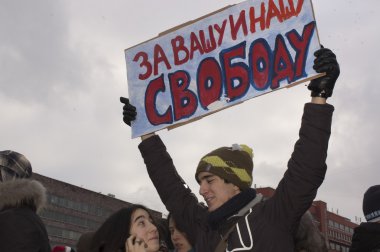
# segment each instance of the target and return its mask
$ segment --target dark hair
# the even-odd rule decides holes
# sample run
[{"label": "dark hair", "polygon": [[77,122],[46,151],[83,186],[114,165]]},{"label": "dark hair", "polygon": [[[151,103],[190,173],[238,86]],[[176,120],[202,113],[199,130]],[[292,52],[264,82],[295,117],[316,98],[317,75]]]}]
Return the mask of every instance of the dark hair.
[{"label": "dark hair", "polygon": [[170,219],[173,219],[174,223],[175,223],[176,227],[179,231],[184,232],[183,228],[181,227],[179,227],[181,226],[177,224],[177,221],[176,221],[171,213],[169,213],[167,219],[168,228],[169,226]]},{"label": "dark hair", "polygon": [[[176,228],[177,229],[184,234],[185,234],[186,238],[191,245],[192,247],[195,243],[188,234],[185,230],[186,230],[180,221],[180,219],[179,218],[177,222],[177,217],[175,217],[170,213],[169,212],[167,219],[167,225],[169,229],[169,226],[170,219],[172,219],[174,221]],[[170,240],[170,244],[172,244],[171,237],[171,235],[170,230],[169,230]]]},{"label": "dark hair", "polygon": [[174,247],[171,240],[171,236],[169,228],[169,220],[168,218],[166,219],[162,218],[158,220],[157,224],[157,228],[159,232],[159,236],[164,244],[167,248],[170,251],[174,249]]},{"label": "dark hair", "polygon": [[90,246],[91,248],[91,242],[94,235],[94,232],[86,232],[88,233],[83,233],[79,238],[76,245],[77,251],[78,252],[91,252]]},{"label": "dark hair", "polygon": [[231,182],[227,179],[223,179],[226,184],[231,184]]},{"label": "dark hair", "polygon": [[91,243],[91,251],[98,252],[114,252],[125,251],[125,242],[130,235],[131,219],[134,212],[138,209],[142,209],[148,212],[149,216],[153,219],[149,209],[142,205],[137,204],[133,204],[132,206],[127,208],[123,208],[114,213],[106,219],[102,225],[98,228],[93,237]]}]

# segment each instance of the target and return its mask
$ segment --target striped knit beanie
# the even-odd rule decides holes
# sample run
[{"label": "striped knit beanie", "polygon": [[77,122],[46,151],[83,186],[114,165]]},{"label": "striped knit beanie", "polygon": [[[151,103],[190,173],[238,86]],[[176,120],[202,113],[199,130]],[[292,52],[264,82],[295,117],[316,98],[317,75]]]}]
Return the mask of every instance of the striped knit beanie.
[{"label": "striped knit beanie", "polygon": [[202,158],[199,163],[195,175],[195,177],[199,184],[198,176],[200,172],[209,172],[220,177],[237,186],[242,190],[250,188],[252,184],[253,159],[253,152],[251,148],[243,144],[239,145],[237,144],[233,144],[232,147],[222,147],[215,150],[209,153]]}]

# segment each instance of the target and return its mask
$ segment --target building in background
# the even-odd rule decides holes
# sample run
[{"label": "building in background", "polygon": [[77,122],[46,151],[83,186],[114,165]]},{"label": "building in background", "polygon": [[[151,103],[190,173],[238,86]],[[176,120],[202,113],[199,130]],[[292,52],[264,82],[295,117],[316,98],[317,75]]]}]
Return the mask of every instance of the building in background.
[{"label": "building in background", "polygon": [[[309,210],[313,216],[315,224],[316,224],[328,243],[329,247],[329,252],[337,251],[344,252],[348,252],[350,246],[353,233],[353,229],[359,225],[352,222],[349,219],[339,215],[338,213],[334,213],[327,210],[327,204],[322,201],[314,201],[312,205]],[[272,196],[276,190],[270,187],[265,187],[263,188],[256,188],[257,192],[263,194],[263,196],[267,198]]]},{"label": "building in background", "polygon": [[[46,226],[50,241],[51,247],[58,245],[64,245],[74,247],[81,234],[87,232],[96,230],[103,222],[107,217],[116,211],[124,207],[129,207],[132,203],[126,202],[115,198],[115,196],[110,194],[106,195],[92,191],[54,179],[34,173],[33,178],[43,184],[47,190],[47,207],[39,214]],[[161,218],[162,214],[156,211],[151,211],[155,218]]]}]

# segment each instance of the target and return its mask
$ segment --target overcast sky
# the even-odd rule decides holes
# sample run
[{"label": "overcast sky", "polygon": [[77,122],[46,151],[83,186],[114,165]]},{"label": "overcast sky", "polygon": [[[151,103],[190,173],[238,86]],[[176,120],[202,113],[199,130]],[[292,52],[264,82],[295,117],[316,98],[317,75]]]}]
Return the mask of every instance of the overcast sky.
[{"label": "overcast sky", "polygon": [[[120,199],[136,203],[142,203],[156,210],[166,211],[148,177],[145,166],[138,150],[139,138],[131,139],[131,131],[122,121],[122,106],[119,101],[119,96],[128,96],[124,49],[145,41],[170,28],[239,1],[203,0],[182,1],[178,0],[145,1],[113,0],[0,0],[0,150],[11,149],[27,155],[37,173],[105,194],[111,193]],[[326,201],[329,209],[355,221],[355,216],[363,217],[361,207],[363,194],[369,185],[380,184],[380,163],[378,155],[379,126],[380,81],[378,64],[380,37],[375,10],[380,9],[380,2],[376,0],[357,1],[351,0],[319,0],[313,2],[321,43],[335,52],[341,67],[341,75],[337,82],[333,97],[327,101],[335,106],[335,112],[327,162],[328,169],[325,181],[320,188],[316,199]],[[258,187],[276,187],[283,174],[297,137],[304,103],[310,100],[310,95],[304,83],[291,89],[284,89],[247,101],[242,104],[182,127],[169,131],[158,131],[172,156],[180,174],[197,195],[199,190],[194,178],[195,169],[201,156],[217,147],[240,143],[250,145],[255,152],[253,182]]]}]

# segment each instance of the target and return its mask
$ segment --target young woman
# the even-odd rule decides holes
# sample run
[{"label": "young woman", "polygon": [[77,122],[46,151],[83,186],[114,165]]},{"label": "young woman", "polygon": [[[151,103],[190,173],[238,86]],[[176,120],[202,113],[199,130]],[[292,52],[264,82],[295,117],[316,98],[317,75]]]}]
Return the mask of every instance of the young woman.
[{"label": "young woman", "polygon": [[98,229],[94,234],[91,243],[91,251],[98,252],[161,252],[159,234],[154,221],[148,209],[141,205],[136,204],[128,208],[123,208],[111,215]]},{"label": "young woman", "polygon": [[195,251],[185,232],[177,226],[175,221],[172,215],[170,213],[168,216],[168,224],[172,243],[174,247],[174,248],[173,252],[195,252]]}]

